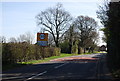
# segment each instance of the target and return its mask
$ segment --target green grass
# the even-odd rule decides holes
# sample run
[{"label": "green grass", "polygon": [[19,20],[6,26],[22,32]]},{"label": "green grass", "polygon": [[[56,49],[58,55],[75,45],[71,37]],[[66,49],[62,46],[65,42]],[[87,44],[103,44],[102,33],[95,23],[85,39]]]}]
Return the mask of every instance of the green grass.
[{"label": "green grass", "polygon": [[104,51],[105,52],[96,52],[99,53],[108,53]]},{"label": "green grass", "polygon": [[33,60],[26,62],[19,62],[15,64],[12,64],[2,65],[2,70],[5,71],[11,69],[15,69],[13,68],[19,67],[30,64],[34,64],[43,63],[50,61],[50,60],[59,58],[71,56],[77,55],[79,54],[69,54],[61,53],[60,56],[54,56],[43,59],[39,60]]},{"label": "green grass", "polygon": [[44,63],[50,61],[50,60],[59,58],[71,56],[77,55],[79,54],[67,54],[63,53],[61,54],[59,55],[61,56],[54,56],[50,57],[40,60],[34,60],[26,62],[18,62],[21,64],[31,64]]}]

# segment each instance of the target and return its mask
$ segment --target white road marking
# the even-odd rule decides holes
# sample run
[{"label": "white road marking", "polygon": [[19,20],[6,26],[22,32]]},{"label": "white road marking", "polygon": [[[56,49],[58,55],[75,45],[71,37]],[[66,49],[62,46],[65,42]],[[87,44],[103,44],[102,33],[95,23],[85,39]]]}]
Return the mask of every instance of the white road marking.
[{"label": "white road marking", "polygon": [[38,74],[29,78],[23,81],[26,81],[34,78],[44,74],[48,72],[46,71],[43,72]]},{"label": "white road marking", "polygon": [[68,63],[65,63],[58,66],[53,67],[56,69],[63,66],[67,64]]},{"label": "white road marking", "polygon": [[[48,72],[46,71],[43,72],[38,74],[29,78],[23,81],[27,81],[39,76],[44,74]],[[65,64],[62,64],[58,66],[53,67],[55,68],[55,69],[63,66],[67,64],[68,63],[63,63]]]},{"label": "white road marking", "polygon": [[25,78],[25,76],[20,76],[16,77],[7,77],[3,78],[4,80],[11,79],[23,78]]}]

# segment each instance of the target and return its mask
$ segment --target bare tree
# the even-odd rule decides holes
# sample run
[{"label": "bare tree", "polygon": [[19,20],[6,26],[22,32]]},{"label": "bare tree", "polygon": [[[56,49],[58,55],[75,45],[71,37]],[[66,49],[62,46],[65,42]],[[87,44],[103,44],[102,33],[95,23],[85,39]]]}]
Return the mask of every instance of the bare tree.
[{"label": "bare tree", "polygon": [[107,26],[108,26],[108,21],[109,17],[108,19],[109,7],[109,1],[108,0],[104,0],[104,3],[101,5],[99,5],[99,10],[97,10],[96,14],[97,12],[97,17],[100,19],[102,24],[105,28],[103,28],[100,30],[104,32],[104,36],[102,38],[103,41],[107,43],[107,39],[109,36],[109,30]]},{"label": "bare tree", "polygon": [[19,36],[17,40],[19,41],[17,42],[25,42],[26,40],[26,38],[24,34],[23,34]]},{"label": "bare tree", "polygon": [[0,36],[0,43],[6,43],[6,37],[4,36]]},{"label": "bare tree", "polygon": [[48,36],[48,45],[51,46],[52,46],[54,41],[52,35],[50,33]]},{"label": "bare tree", "polygon": [[93,52],[93,50],[97,47],[99,38],[99,35],[97,31],[92,31],[89,36],[89,37],[85,42],[87,48],[89,48],[89,52],[88,50],[89,53],[90,51]]},{"label": "bare tree", "polygon": [[42,27],[40,27],[40,31],[38,32],[45,33],[45,31],[46,29]]},{"label": "bare tree", "polygon": [[32,44],[34,37],[32,33],[30,32],[26,32],[26,33],[19,36],[17,40],[19,41],[17,42],[26,42],[30,44]]},{"label": "bare tree", "polygon": [[97,17],[100,19],[102,24],[106,27],[108,22],[108,17],[109,5],[108,6],[109,2],[108,0],[104,0],[104,2],[101,7],[101,5],[99,5],[99,10],[97,10],[96,14],[97,12]]},{"label": "bare tree", "polygon": [[[97,23],[93,18],[86,16],[78,16],[74,23],[76,27],[77,27],[79,31],[78,30],[79,36],[79,40],[78,49],[78,53],[80,53],[79,49],[80,51],[80,47],[81,47],[85,50],[86,46],[89,44],[92,37],[91,34],[94,30],[95,32],[96,26],[97,28]],[[84,52],[85,52],[86,51],[84,51]]]},{"label": "bare tree", "polygon": [[66,30],[67,29],[70,27],[68,26],[71,19],[72,19],[69,13],[63,9],[62,4],[57,3],[59,4],[55,5],[57,6],[53,8],[49,8],[44,11],[43,11],[39,14],[36,16],[37,22],[38,25],[42,25],[45,29],[45,31],[49,32],[53,37],[56,47],[59,47],[59,40],[62,35]]},{"label": "bare tree", "polygon": [[12,43],[17,43],[17,42],[16,38],[12,37],[10,39],[9,37],[9,42]]},{"label": "bare tree", "polygon": [[27,32],[25,33],[26,39],[26,41],[31,44],[32,44],[34,37],[34,36],[31,32]]}]

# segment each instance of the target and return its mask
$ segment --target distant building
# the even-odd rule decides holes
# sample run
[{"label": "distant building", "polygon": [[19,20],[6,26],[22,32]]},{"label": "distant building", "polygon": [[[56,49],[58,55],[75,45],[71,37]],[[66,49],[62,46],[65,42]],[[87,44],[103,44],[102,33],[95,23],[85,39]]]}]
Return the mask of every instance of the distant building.
[{"label": "distant building", "polygon": [[107,51],[107,47],[104,45],[102,45],[99,49],[99,51]]},{"label": "distant building", "polygon": [[120,2],[120,0],[112,0],[109,2]]}]

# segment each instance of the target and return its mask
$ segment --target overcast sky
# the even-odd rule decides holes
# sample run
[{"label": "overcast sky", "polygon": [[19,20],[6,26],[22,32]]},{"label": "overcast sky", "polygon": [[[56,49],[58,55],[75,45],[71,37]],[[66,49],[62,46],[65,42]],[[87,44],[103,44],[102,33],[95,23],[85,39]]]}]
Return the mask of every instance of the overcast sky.
[{"label": "overcast sky", "polygon": [[[99,24],[100,25],[99,19],[97,19],[96,10],[98,10],[98,5],[102,3],[103,0],[63,0],[65,1],[61,0],[15,0],[17,1],[13,0],[1,0],[3,1],[0,5],[3,5],[0,7],[0,11],[2,8],[2,16],[0,12],[0,18],[2,18],[2,25],[0,25],[2,29],[2,35],[5,36],[8,40],[11,37],[15,37],[17,38],[20,34],[24,34],[26,32],[30,32],[34,34],[35,35],[39,30],[39,29],[36,25],[36,21],[35,16],[42,11],[43,11],[48,8],[51,7],[53,7],[57,4],[55,3],[61,2],[63,5],[64,9],[70,13],[73,17],[76,17],[80,15],[89,16],[95,18],[95,19]],[[32,2],[27,2],[30,1]],[[100,43],[102,43],[101,41]]]}]

